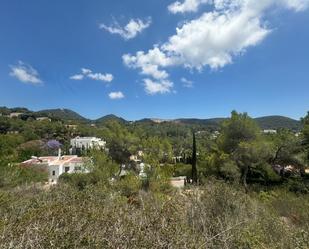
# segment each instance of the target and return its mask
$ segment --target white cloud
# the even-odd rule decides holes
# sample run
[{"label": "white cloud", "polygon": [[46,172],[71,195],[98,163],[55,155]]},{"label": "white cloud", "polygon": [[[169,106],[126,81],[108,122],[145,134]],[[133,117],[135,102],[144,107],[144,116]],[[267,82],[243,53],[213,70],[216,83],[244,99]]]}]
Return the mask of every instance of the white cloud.
[{"label": "white cloud", "polygon": [[173,87],[173,83],[168,80],[169,75],[166,71],[161,69],[161,67],[166,67],[174,64],[171,58],[167,57],[166,54],[161,51],[158,47],[154,47],[153,49],[149,50],[147,54],[141,51],[137,52],[135,56],[128,54],[123,55],[123,61],[125,65],[131,68],[139,69],[141,70],[141,74],[147,76],[151,76],[154,80],[148,78],[144,79],[144,86],[146,93],[152,95],[161,93],[169,93]]},{"label": "white cloud", "polygon": [[95,73],[91,73],[86,76],[91,79],[100,81],[111,82],[113,79],[114,78],[112,74],[107,74]]},{"label": "white cloud", "polygon": [[173,83],[167,80],[154,81],[148,78],[147,78],[145,79],[144,80],[144,85],[146,93],[153,95],[160,93],[160,94],[167,93],[171,92],[171,90],[173,87]]},{"label": "white cloud", "polygon": [[82,74],[86,75],[92,73],[92,70],[86,68],[82,68],[82,70],[81,68]]},{"label": "white cloud", "polygon": [[203,4],[209,3],[212,1],[210,0],[184,0],[182,3],[178,1],[175,2],[168,6],[168,10],[172,13],[174,14],[179,13],[191,12],[195,12],[198,10],[199,6]]},{"label": "white cloud", "polygon": [[285,4],[288,8],[293,9],[298,12],[298,11],[302,11],[306,10],[309,6],[309,1],[307,0],[283,0],[282,3],[283,4]]},{"label": "white cloud", "polygon": [[107,82],[111,82],[114,78],[115,77],[111,74],[107,73],[108,74],[97,73],[93,73],[92,70],[84,68],[81,69],[81,74],[77,74],[70,77],[71,80],[82,80],[86,77],[90,79],[95,80]]},{"label": "white cloud", "polygon": [[206,66],[215,69],[221,68],[233,62],[233,56],[243,53],[248,47],[256,45],[264,39],[270,32],[261,22],[259,17],[246,10],[238,10],[240,11],[223,13],[215,12],[205,13],[199,18],[183,25],[181,28],[177,28],[176,35],[170,37],[168,42],[161,47],[163,51],[173,57],[182,64],[187,67],[195,68],[199,70]]},{"label": "white cloud", "polygon": [[[123,57],[124,64],[131,68],[139,69],[141,74],[151,76],[155,81],[147,79],[146,90],[153,89],[155,93],[161,93],[166,91],[157,89],[161,89],[163,80],[168,81],[169,75],[166,70],[167,67],[181,65],[187,68],[201,70],[206,67],[215,70],[222,68],[229,64],[233,63],[234,58],[244,54],[248,48],[256,46],[264,40],[272,31],[266,24],[267,19],[265,14],[270,8],[283,9],[288,9],[296,11],[302,11],[309,7],[309,0],[213,0],[208,2],[212,8],[212,11],[205,12],[199,17],[190,21],[185,22],[182,26],[176,28],[176,33],[160,46],[156,45],[147,52],[139,51],[134,55],[126,54]],[[174,6],[188,6],[189,1],[185,1],[182,5],[179,3]],[[182,12],[179,8],[177,12]]]},{"label": "white cloud", "polygon": [[20,81],[24,83],[29,83],[35,85],[37,85],[43,83],[43,82],[40,78],[39,73],[31,66],[26,64],[19,60],[18,65],[14,66],[10,66],[11,70],[10,74],[11,76],[16,78]]},{"label": "white cloud", "polygon": [[109,93],[109,98],[114,100],[115,99],[123,99],[125,97],[123,93],[119,91],[117,92],[113,92]]},{"label": "white cloud", "polygon": [[149,75],[158,80],[161,79],[165,79],[169,76],[167,72],[163,70],[160,70],[159,67],[165,67],[174,64],[171,59],[172,58],[167,57],[166,54],[161,51],[158,47],[154,47],[153,49],[149,50],[146,54],[142,51],[137,52],[135,56],[128,54],[123,55],[123,60],[124,64],[131,68],[140,68],[141,70],[141,74],[145,75]]},{"label": "white cloud", "polygon": [[193,86],[193,81],[187,79],[183,77],[181,79],[182,84],[183,82],[183,87],[190,88],[194,87]]},{"label": "white cloud", "polygon": [[108,26],[104,24],[100,24],[100,28],[105,30],[111,33],[112,34],[116,34],[120,35],[123,39],[127,40],[135,38],[137,35],[141,33],[150,26],[152,22],[150,16],[148,19],[144,21],[140,19],[131,19],[127,25],[123,27],[121,27],[116,21],[112,26]]},{"label": "white cloud", "polygon": [[71,76],[70,79],[73,80],[83,80],[84,79],[84,75],[82,74],[78,74]]},{"label": "white cloud", "polygon": [[299,11],[303,11],[309,7],[309,0],[258,0],[260,1],[252,0],[212,0],[214,5],[217,10],[228,9],[234,9],[245,7],[257,12],[262,12],[266,9],[270,7],[281,8],[285,8],[293,10],[298,12]]}]

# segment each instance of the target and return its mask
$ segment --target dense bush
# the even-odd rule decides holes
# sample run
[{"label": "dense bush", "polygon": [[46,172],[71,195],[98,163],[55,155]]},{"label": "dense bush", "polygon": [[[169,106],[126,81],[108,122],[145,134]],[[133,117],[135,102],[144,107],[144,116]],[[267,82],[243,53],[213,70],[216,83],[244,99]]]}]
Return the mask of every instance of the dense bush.
[{"label": "dense bush", "polygon": [[99,181],[99,179],[95,174],[91,173],[90,174],[76,173],[72,174],[64,173],[59,178],[59,182],[61,183],[65,183],[79,190],[83,190],[88,186],[97,184]]},{"label": "dense bush", "polygon": [[48,174],[45,168],[32,166],[30,167],[21,167],[17,165],[12,165],[5,163],[0,164],[0,188],[9,188],[16,187],[22,185],[36,183],[42,183],[47,181],[48,179]]},{"label": "dense bush", "polygon": [[191,177],[192,174],[191,171],[192,166],[188,164],[179,163],[174,166],[174,170],[173,175],[174,177],[183,176]]}]

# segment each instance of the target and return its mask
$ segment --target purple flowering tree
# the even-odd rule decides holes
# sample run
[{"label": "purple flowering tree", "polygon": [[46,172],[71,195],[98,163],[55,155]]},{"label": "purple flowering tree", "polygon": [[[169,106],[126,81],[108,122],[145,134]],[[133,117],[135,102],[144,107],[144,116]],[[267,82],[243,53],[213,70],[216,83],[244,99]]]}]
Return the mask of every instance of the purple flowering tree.
[{"label": "purple flowering tree", "polygon": [[48,149],[57,150],[60,148],[61,148],[62,145],[59,141],[55,140],[49,140],[46,145]]}]

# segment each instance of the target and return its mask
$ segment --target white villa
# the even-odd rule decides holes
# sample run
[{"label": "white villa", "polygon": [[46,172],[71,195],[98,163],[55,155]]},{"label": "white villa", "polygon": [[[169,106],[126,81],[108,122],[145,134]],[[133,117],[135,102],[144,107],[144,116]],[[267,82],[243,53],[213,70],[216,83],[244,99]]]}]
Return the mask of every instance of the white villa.
[{"label": "white villa", "polygon": [[51,184],[57,184],[59,177],[64,173],[89,173],[89,169],[87,169],[87,162],[89,162],[89,159],[81,157],[79,157],[75,155],[71,155],[69,156],[65,155],[63,156],[57,156],[37,157],[33,157],[29,160],[25,161],[21,163],[21,166],[39,166],[47,169],[48,173],[48,182]]},{"label": "white villa", "polygon": [[16,118],[24,114],[25,113],[13,112],[9,114],[9,117],[12,118]]},{"label": "white villa", "polygon": [[277,134],[277,130],[270,129],[266,129],[262,131],[264,132],[262,133],[267,134]]},{"label": "white villa", "polygon": [[45,121],[46,120],[50,122],[53,121],[48,117],[37,117],[36,120],[39,121]]},{"label": "white villa", "polygon": [[103,140],[99,138],[93,137],[77,137],[73,139],[71,139],[70,144],[72,148],[79,149],[100,149],[104,149],[106,146],[106,141]]}]

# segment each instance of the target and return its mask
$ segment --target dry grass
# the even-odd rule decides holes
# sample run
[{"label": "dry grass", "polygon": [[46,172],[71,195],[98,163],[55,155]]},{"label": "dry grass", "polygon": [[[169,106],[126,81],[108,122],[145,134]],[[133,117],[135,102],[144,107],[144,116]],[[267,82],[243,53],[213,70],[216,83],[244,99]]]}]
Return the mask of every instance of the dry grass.
[{"label": "dry grass", "polygon": [[281,209],[285,202],[281,195],[260,198],[259,194],[245,195],[242,190],[224,183],[212,182],[201,188],[195,189],[182,193],[173,191],[168,194],[141,191],[129,197],[123,195],[119,187],[113,188],[104,185],[90,186],[81,191],[65,185],[60,186],[48,192],[32,189],[20,190],[13,192],[0,192],[0,248],[108,248],[246,248],[309,248],[308,234],[307,230],[309,222],[302,209],[303,204],[308,205],[308,198],[292,197],[300,204],[296,207],[285,208],[284,213],[289,215],[289,210],[303,219],[302,223],[287,224],[282,218]]}]

